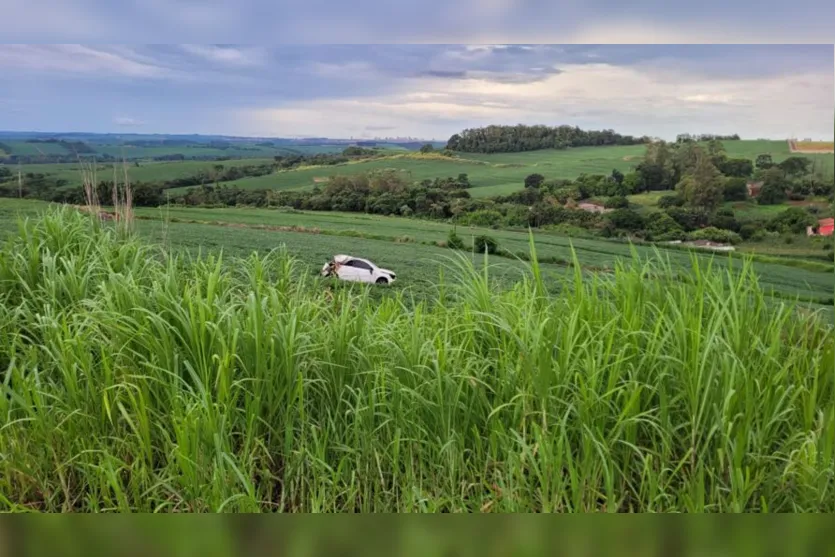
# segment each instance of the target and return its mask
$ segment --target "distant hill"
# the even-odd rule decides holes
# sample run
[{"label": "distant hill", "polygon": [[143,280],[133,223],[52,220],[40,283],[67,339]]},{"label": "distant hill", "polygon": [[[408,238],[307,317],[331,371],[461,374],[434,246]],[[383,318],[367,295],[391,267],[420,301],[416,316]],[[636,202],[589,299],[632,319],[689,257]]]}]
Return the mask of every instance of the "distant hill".
[{"label": "distant hill", "polygon": [[262,158],[293,154],[339,153],[349,145],[370,146],[391,149],[417,150],[425,144],[430,142],[437,148],[442,148],[444,143],[420,140],[378,139],[367,140],[336,138],[275,138],[188,134],[93,133],[76,132],[0,131],[0,163],[15,164],[75,163],[79,156],[93,157],[103,162],[120,159],[165,161],[188,160],[220,160]]}]

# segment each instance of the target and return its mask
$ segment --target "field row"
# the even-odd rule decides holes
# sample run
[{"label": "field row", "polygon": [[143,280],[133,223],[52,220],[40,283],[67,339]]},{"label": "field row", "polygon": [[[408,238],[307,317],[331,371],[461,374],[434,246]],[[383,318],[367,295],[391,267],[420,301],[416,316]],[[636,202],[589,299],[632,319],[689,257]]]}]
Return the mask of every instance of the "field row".
[{"label": "field row", "polygon": [[[422,297],[427,284],[437,280],[442,268],[454,252],[437,246],[445,241],[452,226],[443,223],[403,218],[341,213],[293,212],[264,209],[198,209],[194,208],[150,209],[138,208],[139,229],[142,234],[175,247],[196,251],[222,251],[236,255],[247,255],[253,252],[264,253],[283,245],[311,272],[317,271],[328,258],[341,252],[373,259],[380,266],[393,269],[398,275],[398,288],[419,290]],[[676,269],[689,269],[693,256],[711,261],[721,268],[740,268],[741,258],[640,245],[589,238],[573,238],[546,232],[538,232],[534,235],[537,252],[548,272],[563,274],[567,270],[574,253],[583,268],[590,272],[615,268],[619,261],[630,260],[634,254],[644,260],[662,256]],[[815,268],[828,269],[822,262],[804,267],[791,266],[788,259],[785,264],[778,262],[755,262],[753,266],[764,287],[784,297],[799,296],[805,300],[821,302],[832,299],[834,283],[832,272],[821,272]],[[527,232],[460,227],[456,231],[469,246],[474,236],[485,234],[495,238],[504,251],[523,256],[529,251]],[[47,204],[3,199],[0,205],[0,220],[8,232],[14,232],[14,214],[34,215]],[[492,262],[506,269],[522,270],[526,264],[505,258],[493,258]]]},{"label": "field row", "polygon": [[[357,173],[388,168],[404,172],[411,179],[417,181],[466,173],[473,185],[472,196],[483,197],[508,194],[521,188],[527,175],[538,172],[550,179],[573,179],[582,174],[610,174],[614,168],[626,173],[639,162],[645,150],[643,145],[632,146],[588,147],[559,150],[544,150],[516,153],[486,154],[462,154],[458,157],[449,159],[441,157],[424,158],[409,155],[336,166],[287,171],[261,177],[245,178],[230,183],[242,188],[253,189],[309,189],[328,176]],[[725,143],[728,156],[754,160],[760,154],[770,154],[776,163],[792,155],[785,141],[730,141]],[[821,175],[832,176],[834,167],[832,157],[811,156]]]},{"label": "field row", "polygon": [[[778,304],[758,287],[750,266],[725,274],[721,258],[695,257],[684,275],[661,262],[643,266],[632,260],[614,272],[562,275],[518,263],[514,288],[500,288],[464,258],[443,268],[437,263],[444,250],[424,245],[205,225],[140,221],[141,234],[204,252],[204,257],[183,257],[181,252],[117,233],[72,210],[30,221],[13,242],[0,247],[0,340],[2,441],[0,512],[570,512],[834,512],[834,338],[831,324]],[[283,243],[307,266],[336,250],[361,251],[395,268],[413,288],[342,284],[313,278],[284,253],[265,253]],[[433,303],[412,304],[419,272]]]},{"label": "field row", "polygon": [[[518,153],[486,154],[463,154],[454,158],[405,154],[332,166],[312,167],[276,172],[265,176],[245,178],[227,183],[244,189],[309,189],[335,175],[351,174],[384,169],[398,170],[414,181],[467,174],[473,186],[471,193],[477,197],[502,195],[521,189],[525,176],[537,172],[549,179],[573,179],[582,174],[609,174],[614,168],[625,173],[635,166],[644,153],[644,146],[587,147],[561,150],[544,150]],[[216,163],[226,166],[266,164],[273,160],[261,157],[217,162],[208,161],[142,162],[128,170],[133,181],[160,182],[193,175],[201,171],[209,173]],[[791,155],[786,141],[725,141],[728,156],[754,159],[760,154],[770,154],[777,163]],[[79,185],[81,180],[78,164],[24,165],[23,172],[41,172],[67,181],[69,185]],[[813,160],[817,173],[826,176],[833,175],[833,160],[832,156],[808,155]],[[112,174],[113,165],[101,164],[99,172],[103,179]],[[188,188],[178,188],[171,191],[177,194]]]}]

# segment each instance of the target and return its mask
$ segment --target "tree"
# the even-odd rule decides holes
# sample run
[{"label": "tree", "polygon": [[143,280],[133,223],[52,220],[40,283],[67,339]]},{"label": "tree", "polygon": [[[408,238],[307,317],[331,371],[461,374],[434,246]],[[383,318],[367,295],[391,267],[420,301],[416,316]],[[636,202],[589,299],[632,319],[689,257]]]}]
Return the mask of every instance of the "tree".
[{"label": "tree", "polygon": [[696,153],[697,159],[691,171],[679,183],[676,188],[680,194],[690,206],[711,210],[720,204],[723,198],[723,183],[721,175],[705,153]]},{"label": "tree", "polygon": [[723,197],[725,201],[745,201],[747,198],[747,183],[744,178],[732,177],[725,180],[723,188]]},{"label": "tree", "polygon": [[537,188],[544,182],[545,178],[543,175],[536,173],[528,175],[525,179],[524,182],[526,188]]},{"label": "tree", "polygon": [[700,209],[681,207],[671,207],[664,210],[674,220],[687,232],[706,225],[708,220],[708,214]]},{"label": "tree", "polygon": [[673,181],[674,171],[673,162],[668,145],[662,141],[647,144],[644,160],[636,167],[636,173],[638,174],[643,185],[642,191],[648,190],[652,191],[672,189],[675,182]]},{"label": "tree", "polygon": [[790,207],[769,220],[766,226],[769,230],[786,233],[802,233],[806,231],[806,227],[814,225],[817,219],[800,207]]},{"label": "tree", "polygon": [[707,145],[707,152],[713,164],[717,166],[726,159],[726,151],[723,143],[717,139],[711,139]]},{"label": "tree", "polygon": [[684,232],[680,225],[671,217],[665,212],[657,211],[649,214],[645,220],[645,228],[652,240],[659,241],[664,241],[679,240],[684,238]]},{"label": "tree", "polygon": [[432,144],[428,143],[426,143],[419,149],[420,153],[430,153],[434,151],[434,148]]},{"label": "tree", "polygon": [[707,227],[691,233],[688,237],[692,240],[706,240],[723,243],[737,244],[741,241],[741,237],[733,231],[718,229],[714,227]]},{"label": "tree", "polygon": [[691,142],[685,142],[677,145],[672,157],[672,163],[675,172],[673,178],[674,183],[678,183],[684,175],[692,173],[700,159],[708,156],[702,147],[695,143]]},{"label": "tree", "polygon": [[629,209],[616,209],[607,215],[607,219],[610,225],[614,228],[620,230],[632,231],[632,232],[640,230],[644,227],[644,218],[638,213]]},{"label": "tree", "polygon": [[786,198],[786,184],[784,171],[777,167],[772,167],[766,170],[761,173],[763,184],[757,199],[758,203],[764,205],[773,205],[783,203]]},{"label": "tree", "polygon": [[749,159],[728,159],[726,158],[719,163],[717,167],[725,176],[734,177],[748,177],[753,173],[754,165]]},{"label": "tree", "polygon": [[732,209],[724,208],[726,209],[719,209],[709,217],[708,225],[717,228],[738,232],[742,226],[736,219]]},{"label": "tree", "polygon": [[626,197],[618,196],[614,196],[606,199],[604,203],[605,208],[619,209],[624,208],[628,208],[629,204]]},{"label": "tree", "polygon": [[474,240],[474,244],[473,246],[475,251],[483,254],[485,251],[489,254],[495,254],[498,250],[498,243],[493,237],[483,235],[477,236]]},{"label": "tree", "polygon": [[758,169],[765,170],[770,168],[774,166],[772,158],[770,154],[761,154],[757,156],[755,163],[755,167]]},{"label": "tree", "polygon": [[613,169],[611,174],[611,178],[615,183],[619,184],[619,185],[623,183],[624,179],[625,178],[623,173],[616,169]]},{"label": "tree", "polygon": [[630,172],[624,176],[622,184],[627,192],[627,194],[635,194],[644,191],[644,185],[641,179],[641,176],[636,172]]},{"label": "tree", "polygon": [[684,206],[685,202],[684,198],[679,195],[666,195],[659,198],[657,203],[658,207],[663,209],[671,207],[679,207]]},{"label": "tree", "polygon": [[777,165],[783,171],[790,176],[802,176],[807,174],[812,164],[812,162],[809,158],[793,156],[786,159]]}]

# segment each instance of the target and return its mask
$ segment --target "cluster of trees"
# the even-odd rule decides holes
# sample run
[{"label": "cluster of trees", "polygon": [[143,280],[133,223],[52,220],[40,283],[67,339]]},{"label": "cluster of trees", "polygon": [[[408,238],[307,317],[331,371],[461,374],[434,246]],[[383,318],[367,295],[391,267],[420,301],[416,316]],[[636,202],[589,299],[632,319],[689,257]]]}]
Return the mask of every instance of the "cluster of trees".
[{"label": "cluster of trees", "polygon": [[796,156],[790,157],[779,163],[774,163],[771,156],[767,154],[759,155],[754,163],[747,159],[727,157],[722,142],[714,139],[703,145],[688,141],[674,144],[656,142],[648,145],[644,158],[637,166],[635,172],[626,175],[624,179],[629,194],[647,191],[676,190],[687,204],[711,209],[728,200],[743,200],[747,198],[746,178],[763,183],[757,202],[763,204],[781,204],[788,196],[828,195],[832,194],[832,185],[811,174],[812,164],[809,158]]},{"label": "cluster of trees", "polygon": [[686,133],[677,135],[676,139],[676,143],[693,142],[704,142],[716,140],[725,141],[736,140],[740,140],[740,136],[737,134],[726,135],[706,134],[688,134]]},{"label": "cluster of trees", "polygon": [[195,186],[210,183],[215,183],[232,181],[247,177],[255,177],[267,175],[273,172],[274,166],[269,164],[249,165],[237,165],[226,167],[222,164],[214,164],[212,168],[204,171],[200,171],[193,175],[165,181],[160,186],[165,189],[170,188]]},{"label": "cluster of trees", "polygon": [[486,153],[509,152],[517,152],[551,148],[562,149],[570,147],[614,145],[629,145],[647,143],[651,140],[647,137],[636,138],[632,136],[619,134],[611,130],[593,131],[565,125],[556,127],[519,125],[513,126],[502,126],[492,125],[487,127],[467,129],[458,134],[454,134],[447,142],[447,149],[454,151]]},{"label": "cluster of trees", "polygon": [[480,202],[471,199],[468,190],[470,183],[466,174],[452,177],[424,181],[413,186],[400,171],[384,170],[360,174],[332,177],[325,186],[308,191],[243,190],[238,188],[205,186],[194,188],[172,201],[189,205],[231,205],[280,206],[307,210],[361,212],[389,215],[418,216],[429,218],[448,219],[466,211],[476,210]]},{"label": "cluster of trees", "polygon": [[53,193],[67,184],[67,181],[62,179],[55,179],[42,173],[35,173],[29,172],[21,174],[21,178],[22,185],[18,183],[18,177],[17,172],[13,172],[6,166],[0,164],[0,197],[20,197],[50,200]]},{"label": "cluster of trees", "polygon": [[296,154],[284,155],[276,155],[274,158],[276,168],[284,170],[296,168],[302,166],[322,166],[342,164],[358,158],[373,158],[385,155],[380,150],[371,148],[366,148],[359,146],[349,146],[343,150],[341,154],[334,154],[322,153],[311,155]]}]

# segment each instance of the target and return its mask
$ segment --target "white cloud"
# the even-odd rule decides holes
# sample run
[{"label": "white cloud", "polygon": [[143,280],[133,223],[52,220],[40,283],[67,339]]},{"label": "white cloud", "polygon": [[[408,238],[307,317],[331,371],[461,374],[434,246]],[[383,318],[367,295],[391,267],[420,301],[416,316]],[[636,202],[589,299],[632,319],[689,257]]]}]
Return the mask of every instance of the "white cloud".
[{"label": "white cloud", "polygon": [[117,125],[124,127],[136,127],[144,125],[142,121],[134,118],[125,116],[117,117],[112,121]]},{"label": "white cloud", "polygon": [[404,79],[395,92],[383,95],[336,100],[328,99],[292,102],[279,106],[241,112],[242,132],[260,135],[357,135],[368,128],[393,127],[401,134],[445,137],[467,126],[494,124],[574,124],[590,128],[613,128],[622,133],[659,135],[669,137],[681,132],[740,133],[748,137],[786,138],[796,130],[809,130],[807,134],[831,136],[833,76],[829,73],[739,79],[715,78],[667,73],[657,68],[626,67],[603,64],[563,65],[564,73],[550,76],[538,82],[511,83],[474,79],[461,80],[428,78]]},{"label": "white cloud", "polygon": [[103,76],[112,75],[136,78],[160,78],[172,74],[169,70],[163,67],[119,53],[97,48],[74,44],[60,45],[12,45],[0,45],[0,67],[29,71],[36,71],[60,74],[89,74]]},{"label": "white cloud", "polygon": [[256,66],[264,64],[265,60],[265,53],[263,49],[257,48],[247,48],[223,47],[208,45],[188,45],[181,45],[182,49],[188,53],[202,58],[215,63],[238,66]]}]

